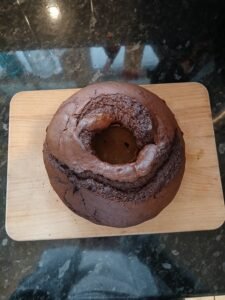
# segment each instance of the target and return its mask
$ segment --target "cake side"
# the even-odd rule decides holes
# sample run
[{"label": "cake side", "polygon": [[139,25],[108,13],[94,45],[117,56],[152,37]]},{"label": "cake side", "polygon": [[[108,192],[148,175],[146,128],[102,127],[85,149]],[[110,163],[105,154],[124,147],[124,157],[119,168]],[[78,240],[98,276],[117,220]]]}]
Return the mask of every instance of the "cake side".
[{"label": "cake side", "polygon": [[[171,202],[179,187],[182,179],[185,163],[185,150],[183,136],[174,116],[162,99],[144,89],[134,85],[121,83],[112,83],[108,82],[89,86],[83,89],[62,104],[51,121],[48,127],[43,151],[45,164],[52,186],[64,203],[77,214],[99,224],[118,227],[125,227],[135,225],[151,218],[158,214],[163,208]],[[93,137],[99,132],[116,123],[128,128],[134,135],[137,143],[138,153],[135,161],[123,164],[112,164],[101,160],[97,157],[92,144]]]}]

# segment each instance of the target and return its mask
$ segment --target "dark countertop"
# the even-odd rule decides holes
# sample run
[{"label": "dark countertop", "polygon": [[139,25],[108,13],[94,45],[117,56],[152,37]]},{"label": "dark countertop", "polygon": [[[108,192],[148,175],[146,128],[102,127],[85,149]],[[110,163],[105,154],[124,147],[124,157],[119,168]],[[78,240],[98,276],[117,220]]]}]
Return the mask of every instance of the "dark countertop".
[{"label": "dark countertop", "polygon": [[[188,295],[225,294],[225,225],[215,231],[122,237],[32,242],[14,242],[7,236],[4,225],[7,158],[8,114],[10,98],[18,91],[27,90],[82,87],[92,82],[111,80],[129,81],[137,83],[152,83],[197,81],[202,83],[209,89],[223,188],[225,187],[225,126],[223,113],[225,104],[225,1],[214,0],[128,1],[98,1],[94,0],[62,1],[53,0],[39,1],[19,0],[15,1],[1,1],[0,6],[0,197],[1,201],[0,214],[0,299],[8,299],[15,289],[19,290],[29,288],[29,293],[33,287],[41,293],[41,289],[50,293],[42,299],[65,299],[72,287],[80,285],[88,269],[83,260],[92,257],[97,263],[93,266],[95,278],[99,278],[96,269],[108,262],[109,270],[118,264],[133,277],[129,282],[136,286],[133,292],[135,296],[168,296],[175,297]],[[129,263],[123,268],[123,263],[119,263],[121,259],[132,261],[135,271],[141,265],[139,272],[133,271]],[[112,287],[112,291],[123,292],[125,287]],[[93,284],[93,278],[89,277],[86,287]],[[140,288],[145,280],[148,288]],[[31,297],[28,292],[26,299],[41,299]],[[24,283],[20,282],[29,275]]]}]

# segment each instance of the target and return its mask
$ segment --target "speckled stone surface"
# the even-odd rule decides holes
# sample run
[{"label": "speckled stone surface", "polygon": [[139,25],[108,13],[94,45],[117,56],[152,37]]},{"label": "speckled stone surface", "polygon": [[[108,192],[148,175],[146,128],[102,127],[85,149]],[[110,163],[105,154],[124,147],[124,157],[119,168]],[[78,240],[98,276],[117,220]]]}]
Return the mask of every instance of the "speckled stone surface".
[{"label": "speckled stone surface", "polygon": [[[80,261],[77,257],[97,259],[97,252],[113,254],[115,261],[108,260],[109,273],[111,268],[123,258],[140,263],[140,273],[134,273],[131,283],[138,284],[136,297],[143,296],[138,288],[143,269],[149,281],[150,288],[146,289],[146,296],[166,296],[175,297],[225,293],[225,225],[215,231],[92,239],[30,242],[14,242],[7,236],[4,225],[7,158],[8,112],[10,99],[17,91],[28,90],[82,87],[92,82],[111,80],[128,81],[138,83],[152,83],[197,81],[202,83],[209,89],[223,188],[225,187],[225,52],[225,2],[216,0],[128,1],[98,1],[94,0],[70,1],[38,1],[18,0],[16,1],[1,1],[0,6],[0,202],[0,300],[8,299],[12,293],[26,287],[27,281],[34,291],[40,290],[41,278],[45,273],[47,285],[45,292],[54,299],[66,299],[75,293],[86,273],[77,268]],[[94,272],[98,273],[107,261],[103,260],[95,266]],[[124,293],[123,286],[117,287],[112,286],[112,292]],[[52,253],[51,269],[46,266],[46,257]]]}]

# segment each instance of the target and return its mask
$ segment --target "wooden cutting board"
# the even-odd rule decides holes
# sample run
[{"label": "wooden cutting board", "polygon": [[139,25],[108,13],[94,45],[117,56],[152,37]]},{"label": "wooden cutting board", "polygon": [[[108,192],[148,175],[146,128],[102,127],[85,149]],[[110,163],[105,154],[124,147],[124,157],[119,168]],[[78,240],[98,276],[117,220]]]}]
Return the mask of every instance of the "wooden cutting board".
[{"label": "wooden cutting board", "polygon": [[45,130],[52,116],[62,102],[79,89],[31,91],[18,93],[13,97],[10,106],[8,157],[7,200],[6,207],[6,228],[9,236],[16,240],[29,240],[75,238],[155,233],[189,231],[214,229],[222,225],[225,219],[224,203],[219,172],[208,93],[205,87],[196,83],[172,84],[146,85],[145,87],[165,99],[168,105],[173,111],[183,131],[186,145],[186,156],[187,160],[185,174],[179,191],[173,202],[154,219],[133,227],[120,229],[96,225],[72,213],[61,201],[51,187],[44,166],[42,158],[42,147],[45,136]]}]

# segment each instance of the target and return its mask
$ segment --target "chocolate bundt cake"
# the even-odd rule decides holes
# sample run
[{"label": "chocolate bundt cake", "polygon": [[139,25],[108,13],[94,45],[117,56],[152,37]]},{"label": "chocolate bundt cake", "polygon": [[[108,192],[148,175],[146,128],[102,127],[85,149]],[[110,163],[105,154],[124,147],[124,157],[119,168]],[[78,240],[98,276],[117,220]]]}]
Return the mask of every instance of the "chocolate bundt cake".
[{"label": "chocolate bundt cake", "polygon": [[166,206],[171,202],[178,190],[183,176],[185,165],[185,151],[183,135],[173,114],[164,101],[154,94],[141,87],[132,84],[112,82],[105,82],[87,86],[72,96],[61,105],[53,117],[47,129],[43,152],[45,165],[52,187],[67,206],[78,215],[98,224],[116,227],[126,227],[138,224],[154,217]]}]

